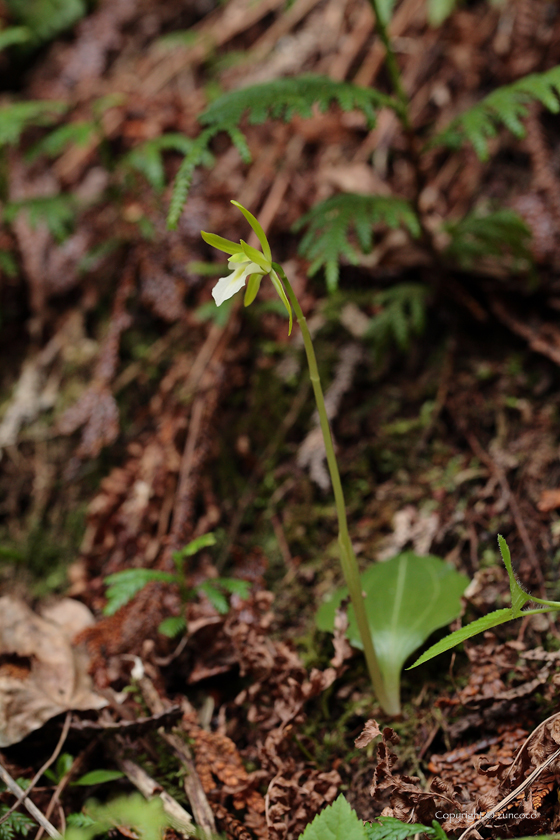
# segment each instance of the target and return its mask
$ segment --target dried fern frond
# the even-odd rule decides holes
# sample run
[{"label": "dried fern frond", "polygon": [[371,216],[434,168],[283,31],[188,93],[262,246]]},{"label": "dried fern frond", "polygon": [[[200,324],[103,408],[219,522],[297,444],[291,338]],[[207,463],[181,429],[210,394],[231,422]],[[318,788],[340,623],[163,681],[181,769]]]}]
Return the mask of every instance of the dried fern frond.
[{"label": "dried fern frond", "polygon": [[176,178],[168,216],[168,227],[175,228],[183,208],[195,168],[202,163],[213,137],[220,132],[226,132],[239,152],[244,162],[250,162],[251,156],[246,137],[240,126],[243,117],[247,114],[249,124],[260,124],[269,119],[282,119],[287,122],[296,114],[310,118],[314,104],[323,112],[335,102],[344,110],[360,110],[365,116],[369,127],[374,126],[376,113],[381,107],[399,108],[396,100],[371,88],[367,88],[346,82],[336,81],[324,76],[309,74],[295,77],[283,78],[226,93],[213,102],[198,118],[204,129],[195,141],[183,162]]},{"label": "dried fern frond", "polygon": [[525,130],[522,120],[528,113],[527,105],[533,101],[539,101],[551,112],[556,113],[560,112],[560,65],[542,73],[528,75],[512,84],[498,88],[470,109],[453,120],[448,127],[429,142],[428,148],[443,145],[453,149],[459,148],[466,140],[471,142],[479,158],[485,161],[489,158],[488,139],[497,136],[499,127],[503,125],[518,138],[524,137]]},{"label": "dried fern frond", "polygon": [[406,227],[414,238],[420,235],[420,226],[417,216],[409,203],[404,199],[391,196],[368,195],[345,193],[328,199],[316,205],[293,226],[295,231],[308,227],[300,243],[299,251],[302,256],[312,261],[308,272],[311,277],[321,268],[325,269],[326,280],[329,291],[335,290],[338,285],[340,260],[344,257],[352,264],[359,263],[359,254],[349,238],[354,231],[358,244],[363,253],[371,252],[374,226],[381,224],[390,228]]},{"label": "dried fern frond", "polygon": [[446,257],[465,269],[471,268],[482,259],[490,257],[507,258],[511,271],[515,268],[527,268],[532,262],[530,248],[531,232],[519,215],[512,210],[505,208],[483,215],[476,211],[469,214],[459,221],[445,224],[445,229],[452,239],[445,251]]}]

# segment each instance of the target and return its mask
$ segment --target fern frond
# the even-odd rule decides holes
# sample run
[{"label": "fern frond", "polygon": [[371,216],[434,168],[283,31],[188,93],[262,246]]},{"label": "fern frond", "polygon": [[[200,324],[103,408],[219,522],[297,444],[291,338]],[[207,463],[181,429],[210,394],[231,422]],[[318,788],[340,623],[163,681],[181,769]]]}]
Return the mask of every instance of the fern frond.
[{"label": "fern frond", "polygon": [[94,122],[86,121],[79,121],[64,124],[52,131],[31,149],[26,156],[27,160],[31,162],[42,154],[52,158],[57,157],[70,145],[85,146],[89,143],[90,139],[97,128]]},{"label": "fern frond", "polygon": [[382,352],[388,344],[394,341],[402,351],[407,349],[413,336],[422,334],[425,326],[426,312],[426,304],[428,292],[427,287],[414,283],[402,283],[391,287],[378,293],[374,296],[374,305],[380,309],[371,320],[368,328],[363,337],[374,341],[378,352]]},{"label": "fern frond", "polygon": [[24,130],[30,125],[43,126],[52,124],[57,115],[67,110],[68,105],[60,101],[30,101],[9,104],[0,107],[0,146],[17,143]]},{"label": "fern frond", "polygon": [[21,44],[31,39],[31,32],[27,27],[21,26],[13,26],[5,29],[0,32],[0,51],[1,51],[15,44]]},{"label": "fern frond", "polygon": [[335,101],[342,109],[346,111],[353,109],[361,110],[367,118],[369,127],[374,126],[376,111],[382,107],[396,108],[396,100],[371,88],[361,87],[352,83],[336,81],[325,76],[309,74],[294,77],[282,78],[226,93],[213,102],[198,118],[202,125],[228,131],[238,126],[244,114],[248,112],[249,124],[260,124],[269,118],[282,119],[287,122],[296,114],[305,117],[311,117],[313,104],[317,104],[322,113]]},{"label": "fern frond", "polygon": [[428,148],[443,145],[453,149],[459,148],[466,139],[471,142],[479,158],[484,161],[489,158],[488,139],[497,136],[499,126],[503,125],[517,137],[523,137],[525,132],[522,120],[527,114],[527,105],[532,101],[539,101],[551,112],[556,113],[560,112],[560,65],[542,73],[529,75],[512,84],[498,88],[470,109],[452,121],[448,127],[429,142]]},{"label": "fern frond", "polygon": [[293,229],[297,231],[307,225],[307,231],[300,242],[299,253],[312,262],[308,272],[311,276],[324,266],[328,291],[333,291],[337,288],[339,275],[339,263],[343,257],[353,264],[358,264],[359,254],[349,238],[353,229],[360,248],[363,253],[370,253],[373,242],[373,229],[375,225],[382,224],[389,228],[406,227],[414,238],[420,235],[420,225],[414,210],[406,200],[391,196],[368,195],[345,193],[333,197],[316,205],[295,224]]},{"label": "fern frond", "polygon": [[245,163],[250,163],[251,156],[245,135],[239,124],[247,112],[249,125],[260,124],[269,119],[282,119],[287,122],[295,115],[310,117],[315,104],[322,113],[335,101],[344,111],[358,109],[365,115],[369,127],[374,126],[376,113],[380,108],[387,107],[398,110],[399,106],[395,99],[374,89],[362,87],[351,83],[332,80],[325,76],[308,74],[294,77],[283,78],[229,92],[216,99],[197,119],[205,129],[194,143],[191,150],[183,162],[176,178],[167,223],[169,228],[175,228],[185,203],[194,170],[202,161],[203,154],[208,154],[208,147],[213,137],[220,132],[227,133]]},{"label": "fern frond", "polygon": [[87,8],[85,0],[6,0],[6,4],[14,19],[29,29],[35,41],[46,41],[50,40],[63,31],[72,26],[86,14]]},{"label": "fern frond", "polygon": [[35,822],[30,817],[25,814],[15,811],[2,821],[9,810],[8,805],[0,805],[0,840],[13,840],[16,833],[22,836],[27,836],[32,829],[36,827]]},{"label": "fern frond", "polygon": [[167,219],[167,225],[169,229],[175,230],[184,207],[195,169],[200,165],[208,165],[213,158],[208,148],[210,142],[215,132],[211,130],[206,130],[201,133],[193,143],[190,151],[183,160],[176,176]]},{"label": "fern frond", "polygon": [[30,198],[7,203],[4,207],[2,217],[5,222],[12,223],[20,212],[27,210],[31,226],[36,227],[41,221],[45,221],[50,231],[57,241],[62,242],[72,230],[76,219],[76,202],[72,195],[62,194],[54,196]]},{"label": "fern frond", "polygon": [[445,251],[446,257],[465,269],[471,268],[482,259],[490,257],[509,258],[511,268],[527,268],[531,263],[530,243],[531,235],[530,230],[518,214],[509,209],[501,209],[483,216],[478,212],[470,213],[458,222],[446,224],[445,229],[452,239]]},{"label": "fern frond", "polygon": [[[123,163],[141,173],[156,191],[162,191],[165,185],[165,173],[162,153],[166,150],[176,151],[188,156],[197,142],[179,133],[168,133],[146,142],[135,148],[123,158]],[[211,155],[205,149],[207,158],[202,163],[211,161]]]}]

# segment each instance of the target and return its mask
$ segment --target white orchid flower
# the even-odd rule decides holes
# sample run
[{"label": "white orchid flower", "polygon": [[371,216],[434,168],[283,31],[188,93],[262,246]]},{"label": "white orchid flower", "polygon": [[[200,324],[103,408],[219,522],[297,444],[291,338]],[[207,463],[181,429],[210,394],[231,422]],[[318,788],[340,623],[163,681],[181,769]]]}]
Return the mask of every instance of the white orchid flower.
[{"label": "white orchid flower", "polygon": [[257,250],[241,240],[238,244],[215,234],[202,231],[201,234],[205,242],[230,255],[228,267],[232,273],[219,279],[212,292],[215,302],[219,306],[247,285],[244,301],[245,306],[250,305],[256,297],[263,277],[268,275],[285,307],[289,317],[289,334],[292,328],[292,310],[281,281],[273,265],[270,246],[263,229],[257,219],[245,208],[236,201],[231,202],[239,208],[251,226],[261,245],[262,251]]}]

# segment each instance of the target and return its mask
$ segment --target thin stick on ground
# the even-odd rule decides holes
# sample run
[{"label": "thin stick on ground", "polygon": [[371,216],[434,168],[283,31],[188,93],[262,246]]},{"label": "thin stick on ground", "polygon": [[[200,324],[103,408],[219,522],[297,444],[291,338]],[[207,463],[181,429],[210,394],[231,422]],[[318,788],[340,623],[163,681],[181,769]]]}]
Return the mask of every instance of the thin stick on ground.
[{"label": "thin stick on ground", "polygon": [[62,836],[56,828],[45,818],[41,812],[33,802],[25,798],[25,792],[17,783],[0,763],[0,778],[11,792],[22,801],[22,803],[27,810],[53,840],[62,840]]},{"label": "thin stick on ground", "polygon": [[50,757],[39,770],[33,778],[27,788],[23,793],[9,809],[0,819],[0,825],[9,819],[10,815],[22,805],[36,785],[39,780],[44,773],[56,760],[67,737],[70,726],[71,716],[71,712],[67,712],[61,735],[53,753]]}]

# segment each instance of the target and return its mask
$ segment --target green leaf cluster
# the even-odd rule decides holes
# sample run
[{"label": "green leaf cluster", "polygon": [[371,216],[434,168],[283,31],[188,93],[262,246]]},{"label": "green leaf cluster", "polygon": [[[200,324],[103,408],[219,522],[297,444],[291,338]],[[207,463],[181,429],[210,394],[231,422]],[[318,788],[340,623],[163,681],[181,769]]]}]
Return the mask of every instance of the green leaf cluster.
[{"label": "green leaf cluster", "polygon": [[324,267],[328,290],[334,291],[338,285],[340,260],[344,257],[352,264],[359,263],[359,254],[349,238],[354,234],[362,252],[367,254],[371,251],[375,226],[380,225],[391,228],[405,227],[414,238],[420,236],[420,224],[412,207],[405,199],[389,196],[344,193],[332,197],[316,205],[294,225],[295,232],[307,227],[299,246],[299,253],[312,262],[309,271],[310,277]]},{"label": "green leaf cluster", "polygon": [[560,65],[545,72],[526,76],[509,85],[503,86],[495,90],[466,112],[460,115],[442,132],[430,141],[429,147],[443,145],[456,150],[467,140],[471,142],[479,158],[484,161],[489,159],[488,140],[497,136],[499,127],[504,126],[518,138],[523,138],[525,131],[522,120],[528,113],[527,105],[536,100],[553,113],[558,113],[560,109]]},{"label": "green leaf cluster", "polygon": [[19,26],[12,26],[0,31],[0,52],[13,45],[27,42],[31,37],[31,32],[27,27]]},{"label": "green leaf cluster", "polygon": [[[155,191],[160,192],[165,187],[165,173],[163,161],[163,153],[167,150],[179,152],[188,157],[197,142],[192,140],[179,133],[167,133],[139,145],[126,155],[122,162],[124,166],[128,166],[143,175]],[[213,159],[209,152],[204,149],[198,163],[205,165],[210,165]]]},{"label": "green leaf cluster", "polygon": [[421,284],[409,283],[400,283],[375,294],[373,298],[374,306],[378,308],[377,314],[372,317],[368,328],[363,337],[373,341],[378,351],[384,350],[393,340],[402,351],[407,349],[413,336],[422,334],[425,326],[426,310],[426,302],[428,294],[427,288]]},{"label": "green leaf cluster", "polygon": [[336,800],[317,815],[300,836],[298,840],[407,840],[421,833],[424,837],[436,840],[447,840],[447,836],[436,821],[432,822],[432,827],[428,827],[421,824],[407,824],[397,819],[389,817],[380,817],[373,822],[365,823],[360,819],[341,793]]},{"label": "green leaf cluster", "polygon": [[[365,595],[365,607],[376,654],[387,695],[399,701],[401,672],[407,658],[437,629],[450,623],[461,613],[461,595],[468,584],[468,579],[439,558],[431,555],[419,556],[408,550],[386,561],[373,564],[361,576],[361,585]],[[335,591],[316,613],[316,624],[320,630],[333,632],[336,611],[348,596],[347,587]],[[348,623],[347,638],[354,647],[363,649],[352,605],[348,610]]]},{"label": "green leaf cluster", "polygon": [[67,830],[64,840],[90,840],[99,835],[104,835],[120,826],[125,826],[133,831],[140,840],[161,840],[165,829],[169,825],[169,821],[165,814],[160,797],[147,801],[139,794],[132,795],[117,798],[107,803],[101,804],[93,800],[86,803],[85,810],[86,819],[74,819]]},{"label": "green leaf cluster", "polygon": [[49,41],[65,30],[71,27],[86,14],[87,8],[85,0],[5,0],[6,5],[15,21],[25,26],[31,35],[31,39],[37,43]]},{"label": "green leaf cluster", "polygon": [[[448,837],[436,820],[432,821],[432,826],[427,826],[417,823],[405,823],[393,817],[380,817],[371,822],[362,822],[349,804],[342,793],[334,802],[322,810],[299,836],[298,840],[411,840],[420,836],[434,840],[448,840]],[[540,840],[559,840],[560,834],[542,836]],[[519,840],[532,840],[528,836]]]},{"label": "green leaf cluster", "polygon": [[[190,590],[184,586],[184,565],[186,560],[204,548],[215,545],[216,541],[214,534],[208,533],[198,537],[178,551],[173,552],[173,559],[176,569],[175,573],[143,568],[126,569],[106,577],[104,582],[108,585],[107,594],[107,603],[104,610],[104,615],[111,615],[127,603],[149,583],[153,581],[160,581],[178,585],[183,604],[194,594],[203,594],[207,597],[219,614],[225,615],[229,610],[228,594],[238,594],[242,599],[248,596],[250,589],[250,582],[228,577],[220,577],[207,580]],[[168,637],[174,637],[184,630],[186,625],[183,616],[175,616],[164,619],[158,630]]]},{"label": "green leaf cluster", "polygon": [[12,103],[0,107],[0,146],[17,144],[24,130],[30,126],[45,126],[50,125],[55,121],[56,117],[67,110],[68,106],[65,102],[51,100],[53,101],[32,101]]},{"label": "green leaf cluster", "polygon": [[246,113],[249,124],[260,124],[269,118],[289,121],[296,114],[305,118],[311,116],[314,104],[323,112],[335,102],[344,110],[358,109],[363,113],[370,127],[374,125],[376,111],[383,107],[397,108],[395,99],[370,88],[366,88],[347,82],[336,81],[322,75],[304,74],[299,76],[279,79],[226,93],[211,103],[198,119],[204,129],[192,144],[176,176],[167,220],[169,228],[175,228],[184,206],[194,171],[200,165],[205,165],[209,158],[209,146],[212,139],[220,132],[227,133],[245,162],[250,162],[251,156],[246,137],[239,125]]},{"label": "green leaf cluster", "polygon": [[53,236],[60,242],[64,240],[72,230],[76,219],[76,199],[70,194],[60,194],[55,196],[31,198],[6,203],[2,212],[2,220],[8,223],[12,223],[20,212],[26,211],[32,227],[36,227],[40,222],[45,222]]},{"label": "green leaf cluster", "polygon": [[9,809],[9,805],[0,805],[0,840],[13,840],[16,835],[20,835],[26,837],[36,826],[35,821],[26,814],[15,811],[2,821]]},{"label": "green leaf cluster", "polygon": [[509,258],[515,263],[531,264],[530,241],[531,237],[530,230],[517,213],[507,207],[491,213],[483,214],[475,212],[469,214],[459,221],[445,224],[445,229],[452,239],[445,252],[446,257],[458,264],[461,268],[466,269],[474,267],[480,259],[488,257]]}]

